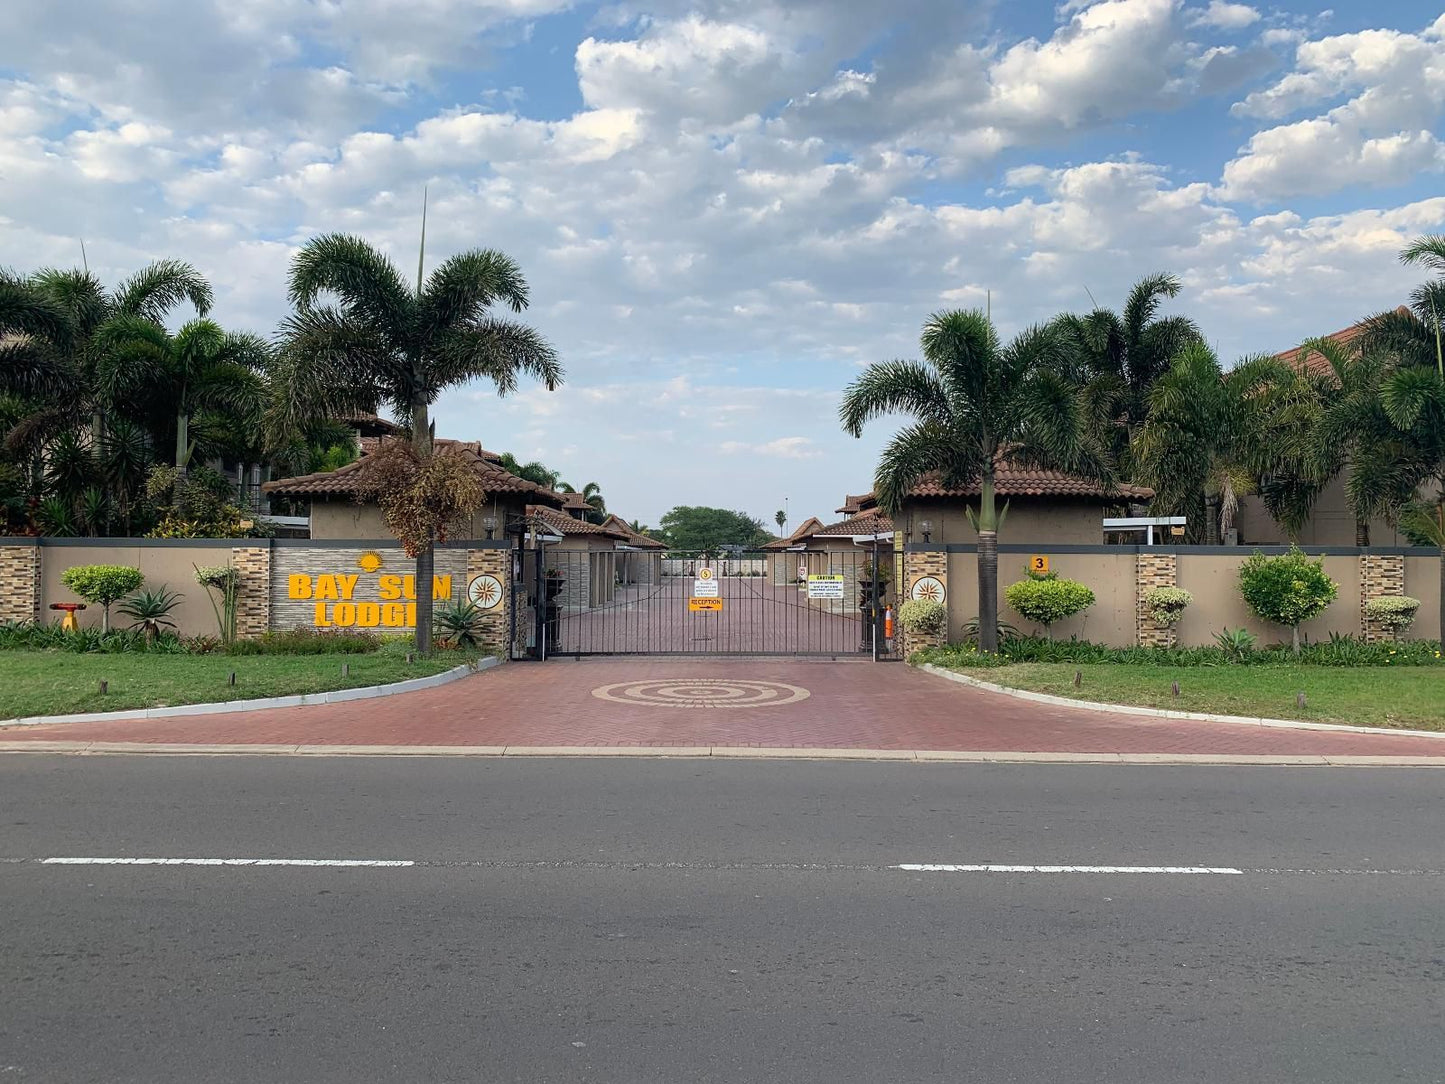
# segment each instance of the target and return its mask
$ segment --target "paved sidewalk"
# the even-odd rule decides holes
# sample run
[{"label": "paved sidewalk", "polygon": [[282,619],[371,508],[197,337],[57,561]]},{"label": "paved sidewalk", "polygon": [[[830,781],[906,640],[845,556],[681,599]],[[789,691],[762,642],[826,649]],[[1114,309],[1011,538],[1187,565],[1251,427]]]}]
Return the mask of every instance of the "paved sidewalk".
[{"label": "paved sidewalk", "polygon": [[784,659],[607,660],[515,663],[438,688],[378,700],[201,716],[0,728],[0,749],[13,743],[70,742],[266,746],[552,747],[754,747],[788,749],[852,749],[1051,753],[1167,754],[1185,756],[1445,756],[1445,738],[1273,729],[1249,725],[1153,719],[1040,705],[970,688],[894,663]]}]

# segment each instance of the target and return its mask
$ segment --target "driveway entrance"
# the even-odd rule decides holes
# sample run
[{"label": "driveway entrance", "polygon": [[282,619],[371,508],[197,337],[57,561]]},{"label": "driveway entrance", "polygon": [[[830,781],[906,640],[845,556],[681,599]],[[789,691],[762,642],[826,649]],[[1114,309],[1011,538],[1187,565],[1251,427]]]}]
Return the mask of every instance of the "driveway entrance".
[{"label": "driveway entrance", "polygon": [[858,548],[813,552],[745,552],[722,554],[542,548],[521,552],[519,574],[514,577],[513,658],[604,655],[783,655],[892,659],[901,648],[901,639],[893,636],[892,551]]}]

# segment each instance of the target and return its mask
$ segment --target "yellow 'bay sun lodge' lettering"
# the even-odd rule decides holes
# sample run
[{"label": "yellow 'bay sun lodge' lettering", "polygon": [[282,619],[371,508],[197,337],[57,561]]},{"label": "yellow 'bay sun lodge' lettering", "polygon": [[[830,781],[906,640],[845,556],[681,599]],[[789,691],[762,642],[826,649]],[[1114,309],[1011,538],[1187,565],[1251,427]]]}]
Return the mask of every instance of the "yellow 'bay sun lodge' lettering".
[{"label": "yellow 'bay sun lodge' lettering", "polygon": [[[291,600],[315,600],[313,619],[315,627],[407,628],[415,626],[415,576],[390,574],[377,577],[377,591],[380,601],[356,600],[355,594],[359,577],[355,574],[297,574],[288,575],[287,594]],[[449,599],[452,595],[452,576],[440,575],[433,578],[433,599]]]}]

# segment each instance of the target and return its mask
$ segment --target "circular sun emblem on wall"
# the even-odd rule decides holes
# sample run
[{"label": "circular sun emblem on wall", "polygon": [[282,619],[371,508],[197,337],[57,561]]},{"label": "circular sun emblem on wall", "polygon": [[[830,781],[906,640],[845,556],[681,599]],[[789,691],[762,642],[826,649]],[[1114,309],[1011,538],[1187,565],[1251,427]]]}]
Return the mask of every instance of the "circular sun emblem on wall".
[{"label": "circular sun emblem on wall", "polygon": [[468,600],[483,610],[488,610],[494,608],[501,602],[503,591],[501,581],[496,577],[489,574],[481,574],[472,578],[468,585],[467,594]]},{"label": "circular sun emblem on wall", "polygon": [[911,599],[937,602],[942,603],[946,598],[946,590],[942,581],[935,576],[924,576],[914,581],[910,593]]},{"label": "circular sun emblem on wall", "polygon": [[383,567],[384,561],[380,554],[374,551],[366,551],[359,556],[356,563],[361,570],[369,574],[375,573]]}]

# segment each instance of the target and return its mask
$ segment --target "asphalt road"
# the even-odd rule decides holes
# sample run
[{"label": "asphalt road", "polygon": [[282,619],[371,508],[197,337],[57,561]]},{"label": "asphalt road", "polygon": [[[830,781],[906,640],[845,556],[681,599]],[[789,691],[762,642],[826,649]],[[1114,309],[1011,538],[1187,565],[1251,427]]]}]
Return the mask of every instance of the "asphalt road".
[{"label": "asphalt road", "polygon": [[[1435,770],[604,760],[137,758],[0,757],[0,1081],[615,1081],[1350,1082],[1445,1080],[1445,808],[1445,773]],[[390,860],[414,865],[348,867],[43,864],[51,857]],[[907,871],[901,864],[1231,867],[1240,874]]]}]

